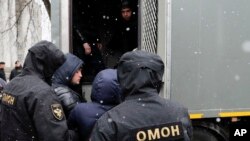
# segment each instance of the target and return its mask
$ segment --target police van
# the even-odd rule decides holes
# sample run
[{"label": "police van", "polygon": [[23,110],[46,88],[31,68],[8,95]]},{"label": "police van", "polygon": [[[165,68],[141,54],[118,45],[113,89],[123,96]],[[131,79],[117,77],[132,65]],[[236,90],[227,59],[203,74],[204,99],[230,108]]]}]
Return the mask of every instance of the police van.
[{"label": "police van", "polygon": [[[229,140],[230,136],[244,136],[244,133],[250,132],[242,128],[249,122],[250,110],[250,35],[249,0],[188,0],[139,0],[134,4],[137,9],[138,25],[138,49],[144,50],[155,53],[161,56],[165,63],[164,83],[161,92],[161,96],[177,101],[188,107],[190,116],[192,120],[194,129],[194,140],[211,141],[225,141]],[[52,37],[54,42],[65,52],[73,52],[74,41],[72,38],[75,22],[73,19],[89,11],[89,17],[97,23],[104,23],[100,29],[107,30],[112,29],[112,23],[111,18],[116,16],[114,10],[118,0],[101,1],[95,0],[83,0],[85,3],[84,11],[80,12],[74,11],[81,8],[79,2],[71,1],[51,1],[52,7]],[[86,83],[83,87],[87,96],[91,89],[91,83]],[[104,44],[109,41],[109,36],[103,30],[101,35],[104,40]],[[236,130],[232,130],[235,125],[240,125]],[[98,13],[102,15],[102,21],[98,18]],[[96,10],[87,11],[92,8]],[[87,21],[91,19],[82,19]]]}]

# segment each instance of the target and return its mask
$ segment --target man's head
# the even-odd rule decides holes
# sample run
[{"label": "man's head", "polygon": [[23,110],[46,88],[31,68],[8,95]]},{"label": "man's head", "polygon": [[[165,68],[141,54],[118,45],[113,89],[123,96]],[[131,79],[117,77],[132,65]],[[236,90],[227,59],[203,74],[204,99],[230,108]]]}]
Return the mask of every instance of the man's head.
[{"label": "man's head", "polygon": [[0,62],[0,69],[4,69],[5,67],[5,62]]},{"label": "man's head", "polygon": [[80,69],[77,69],[75,73],[74,72],[73,76],[71,80],[71,84],[76,85],[80,84],[80,81],[82,77],[82,72],[81,74],[82,68],[78,68]]},{"label": "man's head", "polygon": [[130,20],[132,15],[132,11],[131,8],[123,8],[121,11],[122,17],[125,21],[129,21]]},{"label": "man's head", "polygon": [[21,64],[19,60],[18,59],[15,63],[15,67],[21,67]]},{"label": "man's head", "polygon": [[97,102],[101,104],[105,104],[116,105],[120,103],[121,101],[121,89],[117,79],[117,70],[113,69],[104,69],[97,74],[92,84],[91,99],[92,101]]},{"label": "man's head", "polygon": [[121,5],[121,14],[122,18],[126,21],[129,21],[131,19],[132,15],[132,9],[128,1],[123,1]]},{"label": "man's head", "polygon": [[64,63],[65,59],[63,52],[56,47],[53,43],[46,41],[41,41],[39,42],[30,48],[25,60],[24,64],[24,68],[22,72],[22,73],[27,74],[35,74],[39,76],[42,79],[49,84],[51,83],[51,78],[55,70],[61,66]]},{"label": "man's head", "polygon": [[139,51],[134,51],[125,53],[121,58],[119,61],[117,69],[118,73],[118,81],[119,81],[121,85],[122,91],[125,95],[125,96],[132,95],[136,93],[143,93],[146,87],[146,89],[150,88],[159,91],[161,86],[163,73],[164,73],[164,64],[162,60],[158,55],[138,50]]},{"label": "man's head", "polygon": [[70,53],[68,53],[65,55],[66,60],[63,65],[62,65],[56,70],[52,79],[52,83],[56,85],[58,84],[67,85],[75,85],[80,84],[80,82],[82,75],[81,70],[82,72],[82,65],[84,64],[82,60],[76,56]]}]

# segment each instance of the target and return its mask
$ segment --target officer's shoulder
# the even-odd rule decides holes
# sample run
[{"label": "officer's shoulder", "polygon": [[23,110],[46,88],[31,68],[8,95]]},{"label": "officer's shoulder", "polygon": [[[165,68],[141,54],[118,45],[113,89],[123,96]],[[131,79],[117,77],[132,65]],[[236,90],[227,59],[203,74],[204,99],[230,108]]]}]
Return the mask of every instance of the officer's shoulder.
[{"label": "officer's shoulder", "polygon": [[166,99],[163,100],[166,104],[167,105],[170,107],[177,108],[175,109],[180,109],[187,110],[187,108],[181,103],[177,101],[170,99],[172,100]]}]

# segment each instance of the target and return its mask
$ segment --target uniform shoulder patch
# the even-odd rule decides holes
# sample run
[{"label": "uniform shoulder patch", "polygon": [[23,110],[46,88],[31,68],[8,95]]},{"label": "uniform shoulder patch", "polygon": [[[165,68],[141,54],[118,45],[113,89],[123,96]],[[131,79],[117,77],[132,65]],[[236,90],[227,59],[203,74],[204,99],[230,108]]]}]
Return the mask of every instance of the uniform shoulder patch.
[{"label": "uniform shoulder patch", "polygon": [[2,92],[1,97],[2,104],[9,106],[10,106],[14,107],[16,104],[16,96],[6,93],[3,93]]},{"label": "uniform shoulder patch", "polygon": [[62,120],[64,118],[64,114],[63,109],[61,105],[62,104],[52,104],[51,107],[52,112],[54,117],[58,120]]},{"label": "uniform shoulder patch", "polygon": [[131,140],[136,141],[166,141],[170,140],[183,139],[184,137],[183,128],[181,122],[175,122],[171,123],[161,124],[157,125],[149,126],[138,128],[131,130],[130,134],[131,136]]}]

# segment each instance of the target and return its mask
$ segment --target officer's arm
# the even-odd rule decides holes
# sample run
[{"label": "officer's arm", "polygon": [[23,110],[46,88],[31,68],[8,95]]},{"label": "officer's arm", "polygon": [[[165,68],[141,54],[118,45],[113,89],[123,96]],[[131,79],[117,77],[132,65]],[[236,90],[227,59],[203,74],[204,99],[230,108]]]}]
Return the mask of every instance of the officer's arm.
[{"label": "officer's arm", "polygon": [[77,104],[77,100],[74,99],[73,95],[69,89],[62,87],[57,87],[56,89],[55,87],[55,92],[61,102],[62,105],[64,110],[65,110],[65,112],[69,113],[70,110],[74,108],[73,107]]},{"label": "officer's arm", "polygon": [[107,128],[105,129],[109,128],[104,126],[106,125],[102,125],[102,123],[97,121],[93,129],[90,137],[90,141],[111,141],[115,139],[114,137],[111,137],[111,135],[108,134],[110,133],[106,132],[107,131],[103,128]]},{"label": "officer's arm", "polygon": [[85,53],[85,55],[90,55],[92,51],[90,46],[89,43],[85,42],[84,44],[83,42],[83,46]]},{"label": "officer's arm", "polygon": [[182,114],[183,112],[183,115],[181,119],[182,125],[183,123],[184,130],[185,130],[187,131],[183,133],[185,133],[184,135],[186,140],[190,140],[191,141],[192,139],[193,134],[193,130],[191,121],[189,117],[188,110],[185,108],[184,107]]},{"label": "officer's arm", "polygon": [[77,138],[76,134],[73,131],[69,131],[63,109],[60,103],[60,102],[52,90],[50,91],[44,91],[43,94],[38,94],[39,98],[32,100],[33,103],[30,105],[29,110],[33,111],[33,115],[32,116],[34,123],[34,125],[37,130],[38,137],[39,139],[37,140],[50,141],[69,141],[73,140]]},{"label": "officer's arm", "polygon": [[115,127],[116,127],[115,123],[109,115],[107,111],[106,113],[99,118],[96,123],[92,131],[90,138],[91,141],[115,141],[119,140],[117,139],[115,133],[116,135],[116,131],[117,132]]}]

